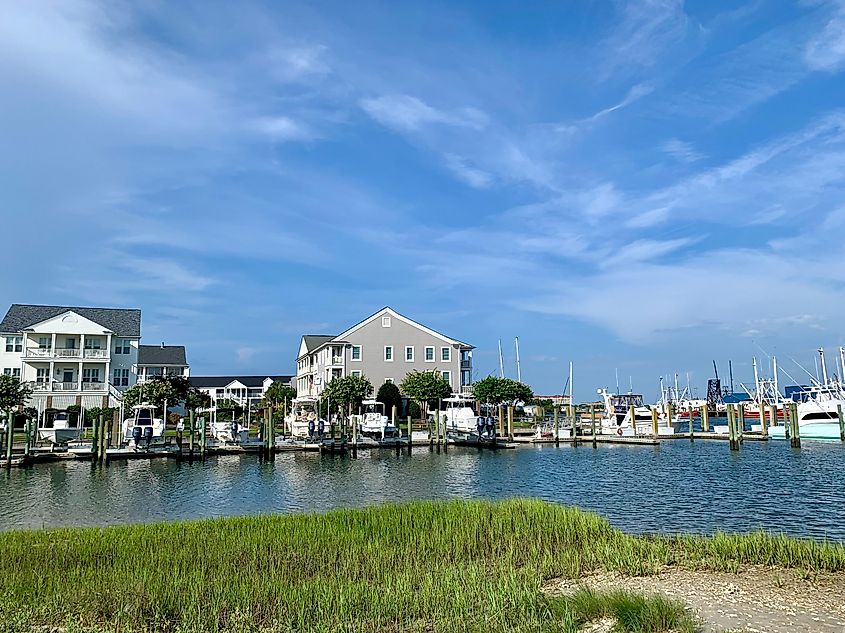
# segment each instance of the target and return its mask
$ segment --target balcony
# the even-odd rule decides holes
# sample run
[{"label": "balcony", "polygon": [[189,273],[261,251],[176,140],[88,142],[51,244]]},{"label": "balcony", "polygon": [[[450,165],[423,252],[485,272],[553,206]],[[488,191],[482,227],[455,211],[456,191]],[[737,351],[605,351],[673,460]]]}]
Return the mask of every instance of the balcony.
[{"label": "balcony", "polygon": [[109,350],[96,348],[89,348],[84,350],[84,359],[106,360],[110,360],[110,355]]},{"label": "balcony", "polygon": [[110,359],[109,350],[93,348],[88,349],[70,348],[44,348],[33,347],[25,349],[24,356],[24,360],[48,360],[52,359],[61,360],[99,360],[106,361]]},{"label": "balcony", "polygon": [[460,363],[460,368],[463,370],[471,370],[472,368],[472,361],[470,360],[461,360]]},{"label": "balcony", "polygon": [[106,387],[106,384],[102,382],[83,382],[82,387],[82,391],[105,391]]},{"label": "balcony", "polygon": [[[79,382],[36,382],[31,384],[34,392],[80,392],[80,387]],[[109,385],[102,382],[83,382],[81,391],[86,392],[105,392]]]}]

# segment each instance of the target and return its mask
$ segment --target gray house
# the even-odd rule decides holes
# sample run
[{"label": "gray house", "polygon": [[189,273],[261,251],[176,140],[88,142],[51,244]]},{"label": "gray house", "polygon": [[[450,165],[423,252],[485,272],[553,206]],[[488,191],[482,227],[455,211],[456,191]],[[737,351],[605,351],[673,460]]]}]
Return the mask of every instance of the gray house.
[{"label": "gray house", "polygon": [[161,345],[139,345],[137,367],[137,382],[145,382],[157,377],[170,377],[175,376],[189,378],[189,367],[186,356],[186,350],[184,346],[165,345],[163,342]]},{"label": "gray house", "polygon": [[453,391],[465,391],[472,382],[472,346],[459,340],[447,337],[386,307],[338,335],[306,335],[302,337],[297,359],[297,372],[295,383],[298,396],[318,396],[332,378],[350,375],[362,375],[367,377],[376,389],[387,380],[399,385],[408,372],[415,370],[437,370],[451,384]]}]

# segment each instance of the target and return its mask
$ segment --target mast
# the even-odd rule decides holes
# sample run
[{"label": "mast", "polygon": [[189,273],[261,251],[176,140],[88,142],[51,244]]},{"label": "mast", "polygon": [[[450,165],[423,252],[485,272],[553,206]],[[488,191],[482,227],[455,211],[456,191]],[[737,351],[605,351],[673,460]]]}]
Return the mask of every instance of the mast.
[{"label": "mast", "polygon": [[618,368],[615,368],[616,389],[617,396],[620,392],[619,389],[619,377]]},{"label": "mast", "polygon": [[570,407],[574,407],[573,373],[573,363],[574,362],[570,361],[569,368],[569,387],[570,403]]},{"label": "mast", "polygon": [[845,347],[840,346],[839,349],[840,367],[840,371],[839,380],[840,384],[843,384],[843,380],[845,380],[843,373],[845,373]]},{"label": "mast", "polygon": [[779,386],[778,371],[778,367],[776,357],[773,356],[772,359],[774,379],[774,384],[776,395],[776,404],[780,397]]},{"label": "mast", "polygon": [[665,409],[666,400],[666,396],[664,388],[664,378],[662,375],[659,377],[660,387],[661,399],[661,403]]},{"label": "mast", "polygon": [[757,361],[756,357],[753,357],[753,367],[755,383],[755,399],[761,407],[762,412],[763,397],[761,392],[758,368]]},{"label": "mast", "polygon": [[677,371],[674,375],[674,401],[678,401],[679,399],[678,377]]},{"label": "mast", "polygon": [[729,360],[729,376],[731,393],[735,392],[734,391],[734,385],[732,369],[732,362],[733,361]]},{"label": "mast", "polygon": [[820,362],[822,370],[822,374],[825,387],[828,385],[828,375],[826,366],[824,350],[820,347],[818,351],[819,352]]},{"label": "mast", "polygon": [[517,372],[517,378],[518,382],[522,382],[521,379],[520,356],[519,358],[519,342],[518,337],[515,337],[516,362]]},{"label": "mast", "polygon": [[501,339],[499,339],[498,344],[499,357],[500,371],[500,379],[505,377],[504,371],[504,367],[502,350]]}]

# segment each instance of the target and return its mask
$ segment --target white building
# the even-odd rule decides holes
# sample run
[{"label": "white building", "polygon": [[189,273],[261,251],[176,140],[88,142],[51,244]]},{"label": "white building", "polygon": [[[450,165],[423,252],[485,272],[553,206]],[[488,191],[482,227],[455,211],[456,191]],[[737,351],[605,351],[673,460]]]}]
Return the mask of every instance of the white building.
[{"label": "white building", "polygon": [[270,386],[275,382],[279,382],[285,385],[290,385],[293,377],[289,375],[281,376],[250,375],[246,376],[195,376],[189,378],[191,386],[206,393],[211,398],[212,404],[216,406],[217,400],[229,399],[245,406],[248,401],[254,404],[262,400]]},{"label": "white building", "polygon": [[93,308],[12,304],[0,325],[0,367],[4,373],[16,375],[24,382],[31,383],[34,389],[32,406],[63,408],[73,404],[89,407],[102,406],[118,406],[122,390],[135,384],[140,336],[141,311],[136,309]]},{"label": "white building", "polygon": [[166,377],[176,377],[189,378],[189,367],[184,346],[169,346],[162,343],[158,345],[140,345],[138,350],[137,373],[137,382],[142,383],[155,378]]}]

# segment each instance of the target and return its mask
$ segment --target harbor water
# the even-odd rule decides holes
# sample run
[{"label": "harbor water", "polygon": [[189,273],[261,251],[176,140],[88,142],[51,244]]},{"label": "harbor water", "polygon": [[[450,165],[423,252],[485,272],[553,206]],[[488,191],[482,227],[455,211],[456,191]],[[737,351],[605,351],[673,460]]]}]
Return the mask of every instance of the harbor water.
[{"label": "harbor water", "polygon": [[845,542],[845,448],[840,443],[806,442],[801,449],[792,449],[784,442],[746,442],[740,451],[730,452],[725,442],[672,440],[657,446],[592,445],[568,446],[527,446],[513,450],[491,451],[452,448],[446,453],[430,452],[428,447],[416,447],[412,456],[397,456],[390,450],[360,451],[357,459],[305,453],[278,454],[273,461],[260,461],[256,455],[221,456],[195,463],[166,459],[115,461],[105,468],[80,461],[65,461],[0,472],[0,530],[68,526],[96,526],[254,514],[317,511],[419,499],[534,497],[591,510],[608,518],[617,527],[632,533],[681,533],[744,532],[757,529]]}]

